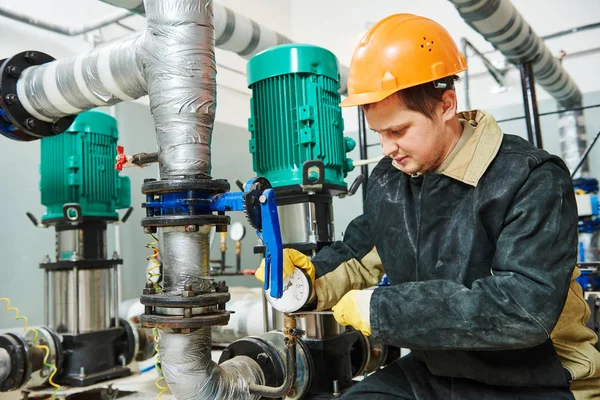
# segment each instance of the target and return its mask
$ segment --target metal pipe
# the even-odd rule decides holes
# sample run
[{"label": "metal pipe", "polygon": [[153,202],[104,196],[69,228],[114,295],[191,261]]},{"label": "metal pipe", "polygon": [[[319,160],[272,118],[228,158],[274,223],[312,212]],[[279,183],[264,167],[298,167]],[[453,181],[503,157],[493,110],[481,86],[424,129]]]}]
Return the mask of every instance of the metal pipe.
[{"label": "metal pipe", "polygon": [[186,285],[191,285],[193,291],[198,292],[206,292],[210,290],[210,280],[207,268],[210,268],[208,257],[210,253],[209,244],[210,226],[207,225],[199,227],[199,232],[186,232],[184,227],[163,228],[163,291],[168,294],[175,295],[181,294]]},{"label": "metal pipe", "polygon": [[87,110],[101,106],[109,106],[125,100],[133,100],[147,94],[147,84],[142,74],[143,66],[138,57],[138,48],[143,37],[138,36],[124,41],[103,46],[84,54],[59,60],[25,69],[17,82],[17,92],[19,100],[27,111],[36,118],[48,122],[69,115],[75,115]]},{"label": "metal pipe", "polygon": [[[465,106],[466,110],[471,110],[470,92],[469,81],[469,69],[467,68],[463,74],[464,95],[465,101]],[[467,39],[463,37],[461,40],[463,54],[468,61],[468,52],[467,54],[468,47],[468,43]]]},{"label": "metal pipe", "polygon": [[[234,52],[245,59],[249,59],[256,54],[268,48],[282,44],[289,43],[293,43],[293,41],[281,33],[274,31],[232,10],[217,3],[213,2],[215,35],[215,46],[221,49]],[[146,11],[144,5],[143,0],[100,0],[106,3],[119,7],[125,8],[138,14],[145,15]],[[347,93],[347,85],[348,67],[344,65],[340,65],[340,87],[339,91],[342,95]],[[196,0],[202,3],[205,0]]]},{"label": "metal pipe", "polygon": [[119,295],[119,274],[118,270],[119,266],[117,263],[113,268],[113,307],[113,311],[114,325],[117,329],[120,325],[119,316],[119,306],[120,302]]},{"label": "metal pipe", "polygon": [[490,74],[497,83],[502,87],[506,86],[505,85],[504,76],[505,78],[505,72],[500,70],[494,66],[488,58],[481,52],[467,39],[463,37],[463,51],[466,58],[467,56],[467,49],[471,49],[482,61],[484,65]]},{"label": "metal pipe", "polygon": [[8,9],[4,7],[0,7],[0,16],[2,16],[14,20],[49,31],[68,36],[76,36],[96,30],[118,22],[135,14],[131,12],[121,12],[117,14],[110,15],[89,24],[86,24],[76,28],[70,27],[65,27],[55,24],[39,20],[35,18]]},{"label": "metal pipe", "polygon": [[543,148],[539,117],[537,106],[537,101],[535,89],[535,81],[531,62],[526,62],[522,64],[520,71],[521,73],[521,82],[526,120],[528,139],[532,144],[539,148]]},{"label": "metal pipe", "polygon": [[591,144],[587,147],[576,166],[571,174],[571,178],[574,178],[578,171],[584,163],[586,160],[591,150],[594,146],[600,136],[600,130],[595,136]]},{"label": "metal pipe", "polygon": [[74,292],[73,298],[74,302],[73,304],[74,308],[73,325],[74,325],[70,330],[75,334],[80,334],[79,323],[79,271],[77,267],[74,267],[72,271],[73,277],[73,294]]},{"label": "metal pipe", "polygon": [[2,382],[10,375],[11,371],[11,358],[9,354],[6,349],[2,348],[0,348],[0,382]]},{"label": "metal pipe", "polygon": [[[560,110],[558,123],[559,127],[559,136],[561,148],[561,155],[567,166],[570,170],[574,170],[578,165],[582,155],[585,151],[587,146],[587,136],[583,114],[583,110],[567,111]],[[579,166],[582,176],[589,176],[590,169],[589,164],[585,158],[583,163]]]},{"label": "metal pipe", "polygon": [[214,37],[212,1],[170,1],[148,0],[144,3],[147,14],[148,31],[141,49],[144,58],[146,78],[151,83],[148,87],[150,108],[155,124],[159,154],[159,163],[161,179],[186,176],[209,176],[211,171],[210,156],[210,146],[216,106],[216,71],[214,51]]},{"label": "metal pipe", "polygon": [[537,82],[564,107],[568,108],[581,103],[582,96],[578,87],[560,63],[509,0],[499,0],[495,1],[483,0],[466,1],[462,0],[450,0],[467,24],[480,34],[506,57],[512,64],[519,65],[533,60],[532,66]]},{"label": "metal pipe", "polygon": [[44,269],[44,326],[49,326],[50,303],[49,284],[49,271],[48,269]]},{"label": "metal pipe", "polygon": [[554,39],[555,38],[564,36],[570,34],[592,29],[600,28],[600,22],[595,22],[597,23],[593,23],[579,26],[565,30],[560,31],[550,34],[542,36],[541,37],[542,40]]},{"label": "metal pipe", "polygon": [[[358,131],[359,151],[360,159],[367,159],[367,147],[366,126],[364,110],[360,107],[358,107]],[[361,168],[361,173],[364,177],[364,181],[362,187],[363,211],[366,204],[367,191],[369,170],[368,165],[362,165]]]},{"label": "metal pipe", "polygon": [[[540,117],[544,116],[557,114],[564,113],[570,111],[580,111],[592,108],[596,108],[600,107],[600,104],[594,104],[596,105],[592,105],[567,109],[562,109],[554,111],[539,113]],[[502,119],[497,120],[498,123],[513,121],[523,119],[526,117],[524,116],[517,116],[519,117],[514,117]]]},{"label": "metal pipe", "polygon": [[283,332],[285,336],[286,356],[286,375],[283,383],[278,387],[271,387],[262,385],[252,384],[249,387],[250,393],[263,397],[272,398],[276,398],[285,397],[293,388],[296,378],[296,346],[297,340],[296,317],[288,314],[284,314],[284,328]]}]

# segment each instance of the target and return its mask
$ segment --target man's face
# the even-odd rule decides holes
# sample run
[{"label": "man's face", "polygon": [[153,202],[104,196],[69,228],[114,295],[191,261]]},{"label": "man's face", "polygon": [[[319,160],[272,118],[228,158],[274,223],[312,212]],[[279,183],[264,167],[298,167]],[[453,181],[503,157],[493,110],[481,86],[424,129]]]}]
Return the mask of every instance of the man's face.
[{"label": "man's face", "polygon": [[442,115],[442,104],[438,106],[434,118],[430,119],[422,113],[407,109],[400,97],[396,95],[392,95],[377,103],[372,105],[365,110],[365,116],[370,128],[378,133],[384,155],[393,159],[394,166],[407,174],[414,175],[434,170],[441,165],[447,153],[449,135],[444,135],[445,124]]}]

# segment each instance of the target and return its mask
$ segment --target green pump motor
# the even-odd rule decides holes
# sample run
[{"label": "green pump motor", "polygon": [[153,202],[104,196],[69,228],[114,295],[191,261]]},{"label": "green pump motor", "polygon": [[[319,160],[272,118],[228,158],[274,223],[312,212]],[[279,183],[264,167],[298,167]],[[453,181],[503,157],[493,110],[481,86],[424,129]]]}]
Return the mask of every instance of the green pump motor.
[{"label": "green pump motor", "polygon": [[302,44],[286,44],[267,49],[250,59],[247,66],[248,86],[252,90],[251,115],[248,125],[251,135],[249,149],[253,156],[253,167],[258,176],[265,176],[275,188],[315,183],[321,183],[333,189],[345,191],[347,187],[344,177],[353,169],[352,160],[345,155],[355,147],[354,139],[343,137],[344,124],[340,107],[338,60],[328,49]]},{"label": "green pump motor", "polygon": [[[79,115],[65,133],[52,137],[42,138],[41,143],[40,187],[42,204],[47,207],[47,213],[41,218],[44,223],[67,217],[72,218],[88,217],[108,221],[119,220],[116,210],[129,207],[131,202],[129,177],[121,177],[114,167],[118,137],[117,122],[112,116],[98,111],[89,111]],[[64,204],[76,204],[80,207],[64,210]]]}]

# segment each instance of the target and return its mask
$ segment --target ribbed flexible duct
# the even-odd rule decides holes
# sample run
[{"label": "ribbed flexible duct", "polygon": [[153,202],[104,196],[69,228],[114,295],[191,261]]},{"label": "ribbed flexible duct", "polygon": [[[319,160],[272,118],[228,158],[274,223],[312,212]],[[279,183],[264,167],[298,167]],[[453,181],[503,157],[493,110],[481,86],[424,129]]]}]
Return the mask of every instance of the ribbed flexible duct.
[{"label": "ribbed flexible duct", "polygon": [[581,103],[582,95],[575,83],[559,62],[545,45],[542,40],[533,30],[509,0],[450,0],[454,5],[466,23],[479,33],[507,58],[511,63],[518,65],[528,61],[533,61],[533,68],[536,81],[565,108],[573,107]]},{"label": "ribbed flexible duct", "polygon": [[[510,0],[450,0],[467,24],[479,33],[508,59],[512,63],[516,65],[531,61],[536,82],[555,98],[561,108],[569,108],[580,107],[582,102],[582,95],[579,89],[571,77],[513,5]],[[559,126],[562,156],[569,168],[573,170],[587,145],[585,126],[581,112],[567,112],[559,114]],[[582,168],[581,172],[586,175],[589,171],[587,162]]]},{"label": "ribbed flexible duct", "polygon": [[[213,7],[214,11],[215,43],[216,47],[226,50],[235,52],[243,58],[248,59],[263,50],[281,44],[293,42],[289,38],[279,33],[260,25],[256,22],[227,8],[214,2]],[[104,2],[116,6],[127,9],[138,14],[145,15],[143,0],[101,0]],[[347,94],[347,85],[348,67],[340,64],[340,94]]]}]

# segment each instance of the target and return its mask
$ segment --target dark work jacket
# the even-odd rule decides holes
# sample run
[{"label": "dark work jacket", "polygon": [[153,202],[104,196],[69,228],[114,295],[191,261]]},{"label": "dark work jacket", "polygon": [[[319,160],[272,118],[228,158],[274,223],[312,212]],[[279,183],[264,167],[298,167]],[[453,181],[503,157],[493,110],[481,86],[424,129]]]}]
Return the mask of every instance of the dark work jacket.
[{"label": "dark work jacket", "polygon": [[[551,333],[563,311],[576,261],[577,237],[577,213],[574,192],[568,169],[560,158],[538,149],[517,136],[503,135],[493,118],[480,112],[470,115],[477,127],[474,135],[443,174],[428,173],[415,178],[399,171],[387,156],[376,166],[369,179],[365,213],[348,225],[343,242],[336,242],[313,258],[317,273],[316,289],[320,308],[330,308],[347,290],[371,286],[385,270],[392,287],[375,289],[371,299],[370,318],[373,336],[388,344],[410,349],[436,375],[466,378],[490,384],[518,386],[568,386],[567,376],[551,340]],[[577,323],[581,323],[584,315],[576,315]]]}]

